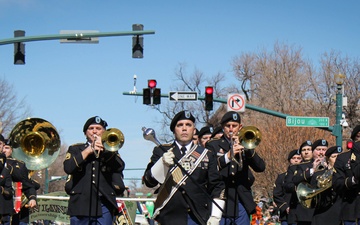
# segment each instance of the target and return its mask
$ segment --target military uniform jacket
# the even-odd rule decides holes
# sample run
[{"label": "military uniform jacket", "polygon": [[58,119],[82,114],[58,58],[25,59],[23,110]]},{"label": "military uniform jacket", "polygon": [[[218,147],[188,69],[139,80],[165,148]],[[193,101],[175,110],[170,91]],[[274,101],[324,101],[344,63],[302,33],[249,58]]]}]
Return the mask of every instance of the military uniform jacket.
[{"label": "military uniform jacket", "polygon": [[5,162],[5,157],[0,158],[0,173],[1,171],[0,180],[0,187],[1,191],[0,200],[0,218],[1,216],[2,215],[8,215],[12,213],[13,211],[13,192],[11,178],[10,173],[7,167],[4,166]]},{"label": "military uniform jacket", "polygon": [[290,210],[289,215],[286,210],[288,207],[294,209],[296,205],[296,197],[295,195],[294,197],[292,193],[287,193],[284,188],[283,186],[285,178],[286,172],[279,174],[277,178],[276,179],[273,191],[273,197],[274,201],[279,209],[280,213],[280,218],[279,216],[280,221],[287,221],[289,225],[295,223],[295,212],[294,210]]},{"label": "military uniform jacket", "polygon": [[13,158],[7,158],[6,161],[9,172],[10,173],[12,182],[21,182],[22,184],[22,191],[28,199],[29,200],[36,200],[36,190],[35,183],[29,176],[29,172],[24,162],[17,160]]},{"label": "military uniform jacket", "polygon": [[[288,167],[288,169],[287,173],[285,177],[284,186],[285,190],[289,193],[292,193],[295,197],[296,195],[296,188],[298,184],[302,182],[306,182],[310,184],[311,178],[310,172],[310,168],[312,168],[312,161],[308,161],[310,162],[304,162],[296,165],[292,165]],[[295,208],[296,214],[296,221],[299,222],[299,221],[306,222],[311,222],[314,211],[312,208],[308,209],[302,206],[298,200],[297,199],[296,210]],[[292,210],[292,208],[289,209]]]},{"label": "military uniform jacket", "polygon": [[[332,187],[318,194],[319,201],[315,207],[314,214],[312,220],[312,225],[324,225],[322,224],[331,225],[340,225],[341,223],[340,217],[341,207],[341,199],[336,193]],[[310,182],[311,186],[315,188],[319,188],[318,185],[318,178],[325,173],[326,169],[324,169],[314,173]]]},{"label": "military uniform jacket", "polygon": [[360,164],[360,154],[356,152],[352,151],[348,151],[339,154],[335,162],[334,169],[332,184],[334,189],[337,193],[342,199],[341,216],[340,220],[355,220],[360,218],[360,188],[359,184],[353,183],[352,180],[354,176],[352,171],[356,165]]},{"label": "military uniform jacket", "polygon": [[[224,184],[221,179],[217,169],[216,156],[211,152],[209,150],[205,156],[187,180],[182,184],[169,201],[160,212],[156,219],[160,224],[164,225],[168,224],[175,225],[186,225],[189,212],[200,217],[203,223],[206,223],[210,215],[212,202],[210,198],[218,198],[223,199],[224,188]],[[181,159],[182,155],[175,142],[173,144],[163,145],[160,147],[155,147],[149,163],[144,174],[143,180],[147,187],[153,188],[159,184],[157,180],[152,177],[151,170],[152,166],[161,158],[165,151],[173,147],[173,152],[177,161]],[[199,145],[194,151],[199,154],[202,154],[205,149]]]},{"label": "military uniform jacket", "polygon": [[265,163],[263,159],[253,150],[246,150],[243,159],[243,166],[242,171],[239,167],[238,164],[233,161],[227,164],[225,162],[225,157],[222,153],[226,154],[230,149],[230,144],[224,136],[220,138],[211,140],[206,143],[206,148],[214,152],[218,155],[222,155],[217,158],[221,176],[225,183],[226,187],[225,193],[226,197],[226,215],[231,217],[238,216],[238,202],[240,201],[245,208],[248,214],[255,213],[256,205],[253,198],[252,194],[251,187],[253,183],[253,178],[248,175],[252,173],[249,171],[250,166],[255,172],[263,172],[265,169]]},{"label": "military uniform jacket", "polygon": [[99,158],[95,158],[93,154],[90,155],[84,160],[81,153],[89,144],[77,144],[69,147],[64,163],[64,171],[69,175],[65,187],[66,192],[70,195],[68,207],[68,215],[73,216],[102,216],[101,203],[106,205],[113,214],[117,210],[116,195],[121,196],[125,189],[123,181],[123,169],[125,168],[125,164],[118,153],[114,153],[107,151],[101,152]]}]

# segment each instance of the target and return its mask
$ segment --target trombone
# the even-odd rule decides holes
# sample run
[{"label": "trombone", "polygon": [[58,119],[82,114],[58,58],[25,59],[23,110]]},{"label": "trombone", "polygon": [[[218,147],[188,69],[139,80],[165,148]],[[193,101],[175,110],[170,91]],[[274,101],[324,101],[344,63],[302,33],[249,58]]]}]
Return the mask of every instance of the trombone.
[{"label": "trombone", "polygon": [[[123,133],[118,129],[116,128],[108,128],[101,136],[101,140],[105,150],[107,151],[114,152],[118,151],[123,145],[125,140]],[[99,151],[94,151],[95,157],[98,158],[100,153]],[[94,140],[93,144],[94,144],[97,138],[97,136],[94,136]]]},{"label": "trombone", "polygon": [[[253,126],[245,126],[239,131],[238,136],[240,144],[246,149],[253,149],[259,145],[261,141],[262,136],[260,131],[257,127]],[[241,170],[243,166],[243,154],[239,154],[239,160],[236,159],[234,155],[233,148],[233,143],[234,145],[233,138],[232,139],[233,134],[231,132],[230,134],[231,140],[231,144],[230,155],[231,155],[230,159],[236,162],[240,168]]]}]

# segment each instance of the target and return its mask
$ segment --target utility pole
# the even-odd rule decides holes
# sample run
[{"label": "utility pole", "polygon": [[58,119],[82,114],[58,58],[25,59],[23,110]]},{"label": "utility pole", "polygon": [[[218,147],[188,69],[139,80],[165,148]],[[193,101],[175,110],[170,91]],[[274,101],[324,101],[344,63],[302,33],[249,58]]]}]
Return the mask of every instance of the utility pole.
[{"label": "utility pole", "polygon": [[334,76],[336,84],[337,84],[336,101],[336,121],[332,133],[336,138],[336,145],[338,146],[342,146],[342,127],[340,122],[342,118],[343,106],[343,84],[345,79],[345,75],[341,74],[335,74]]}]

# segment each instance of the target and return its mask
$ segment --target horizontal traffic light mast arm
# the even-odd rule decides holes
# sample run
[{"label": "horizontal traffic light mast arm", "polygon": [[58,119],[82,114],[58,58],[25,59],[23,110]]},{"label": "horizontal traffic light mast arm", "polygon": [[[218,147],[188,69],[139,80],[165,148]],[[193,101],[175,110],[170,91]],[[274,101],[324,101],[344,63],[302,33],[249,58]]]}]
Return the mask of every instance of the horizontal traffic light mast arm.
[{"label": "horizontal traffic light mast arm", "polygon": [[[259,112],[277,117],[281,118],[286,119],[287,116],[292,116],[287,114],[286,114],[275,111],[260,107],[245,103],[245,108]],[[139,93],[123,92],[123,95],[143,96],[143,93]],[[213,101],[222,103],[227,104],[227,100],[225,99],[218,98],[214,98]],[[329,127],[319,127],[319,129],[321,129],[329,131],[333,131],[333,127],[331,126]],[[161,94],[161,98],[162,97],[170,98],[168,94]],[[198,96],[198,99],[201,100],[205,100],[205,97],[203,96]]]},{"label": "horizontal traffic light mast arm", "polygon": [[133,31],[111,32],[104,32],[84,33],[62,34],[47,35],[31,36],[17,37],[6,39],[0,40],[0,45],[12,44],[14,43],[21,42],[25,42],[42,41],[47,40],[68,39],[78,39],[96,37],[101,37],[120,36],[141,35],[155,34],[155,31],[151,30],[145,30],[143,31]]}]

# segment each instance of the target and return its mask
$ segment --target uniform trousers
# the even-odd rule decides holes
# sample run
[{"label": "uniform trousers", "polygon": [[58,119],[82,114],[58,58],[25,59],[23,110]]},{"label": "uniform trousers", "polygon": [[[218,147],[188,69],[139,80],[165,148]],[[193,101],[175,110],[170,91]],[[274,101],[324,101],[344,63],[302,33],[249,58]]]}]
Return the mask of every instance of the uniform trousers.
[{"label": "uniform trousers", "polygon": [[359,219],[355,221],[343,221],[343,224],[346,225],[360,225],[360,220]]},{"label": "uniform trousers", "polygon": [[227,218],[223,217],[221,218],[220,225],[249,225],[250,223],[250,218],[245,209],[243,205],[239,202],[238,205],[238,216],[236,217]]},{"label": "uniform trousers", "polygon": [[10,215],[4,217],[3,220],[3,224],[6,225],[11,225],[9,224],[16,225],[28,225],[28,223],[19,221],[18,214],[14,214],[12,218]]},{"label": "uniform trousers", "polygon": [[70,219],[70,225],[112,225],[114,220],[114,218],[112,214],[107,207],[103,204],[101,204],[102,212],[102,216],[98,217],[78,216],[71,216]]},{"label": "uniform trousers", "polygon": [[198,221],[192,213],[190,213],[189,212],[188,217],[187,225],[201,225],[200,221],[199,223]]}]

